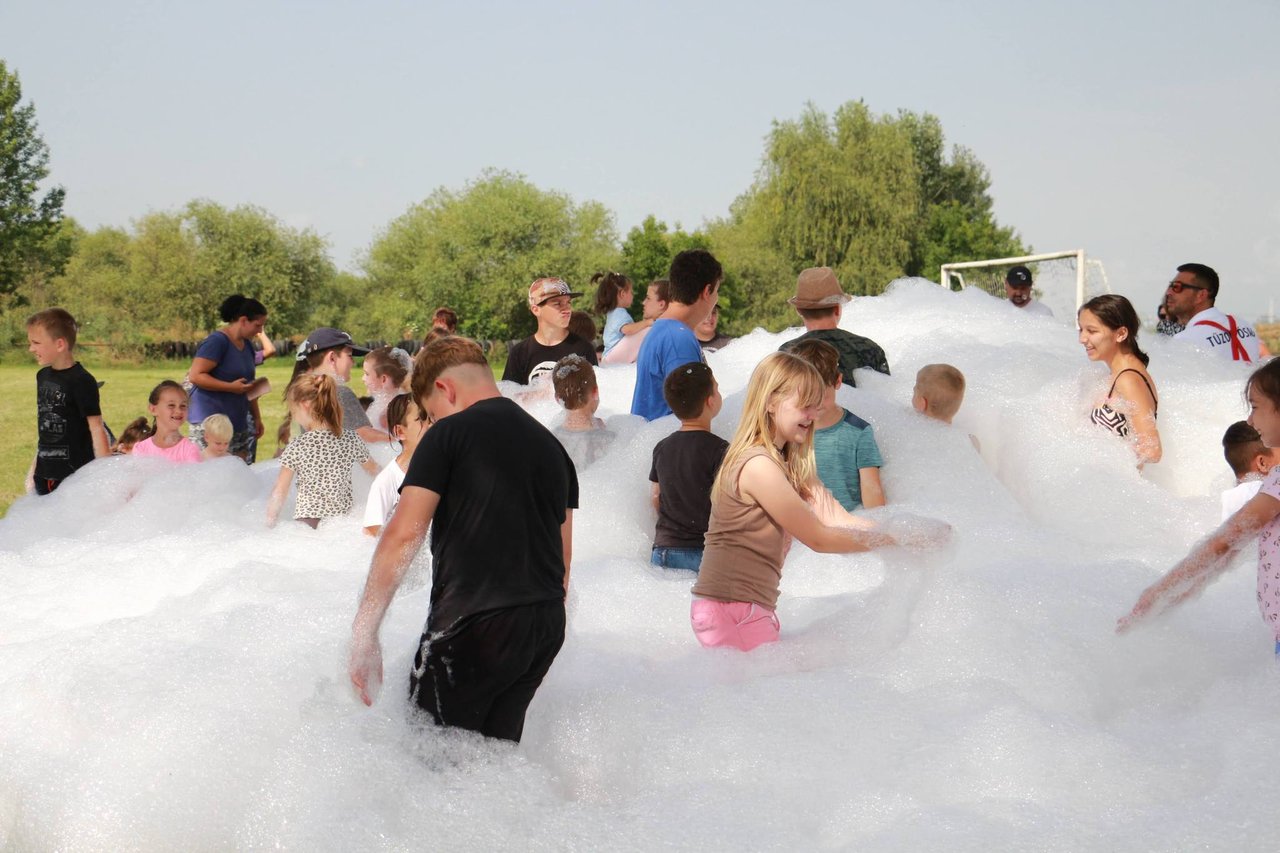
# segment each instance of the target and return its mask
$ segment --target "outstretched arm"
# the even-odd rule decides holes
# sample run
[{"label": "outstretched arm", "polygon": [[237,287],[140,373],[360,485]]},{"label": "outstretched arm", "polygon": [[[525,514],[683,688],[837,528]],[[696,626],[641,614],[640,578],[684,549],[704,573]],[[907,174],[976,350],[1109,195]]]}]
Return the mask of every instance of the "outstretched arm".
[{"label": "outstretched arm", "polygon": [[348,668],[349,676],[361,699],[367,705],[371,705],[382,679],[382,652],[379,637],[380,626],[408,567],[420,548],[440,500],[440,495],[428,489],[407,485],[402,488],[400,500],[395,511],[385,527],[373,556],[369,572],[353,625],[353,634]]},{"label": "outstretched arm", "polygon": [[[764,457],[754,457],[744,465],[739,476],[738,488],[743,497],[757,502],[786,532],[815,551],[833,553],[864,551],[892,544],[894,539],[881,533],[866,529],[870,523],[847,514],[820,484],[814,485],[817,504],[812,506],[800,497],[777,465]],[[820,507],[823,514],[839,526],[824,523],[815,506]]]},{"label": "outstretched arm", "polygon": [[269,527],[274,527],[281,507],[287,497],[294,474],[293,470],[282,465],[267,503],[267,523]]}]

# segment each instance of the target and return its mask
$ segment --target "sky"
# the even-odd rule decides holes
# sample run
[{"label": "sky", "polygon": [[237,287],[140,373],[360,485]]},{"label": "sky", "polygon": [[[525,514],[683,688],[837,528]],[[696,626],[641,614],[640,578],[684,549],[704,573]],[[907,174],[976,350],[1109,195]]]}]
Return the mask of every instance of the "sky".
[{"label": "sky", "polygon": [[809,101],[826,112],[859,98],[880,114],[905,110],[939,116],[949,144],[967,146],[990,169],[996,218],[1039,252],[1081,249],[1104,263],[1112,290],[1126,295],[1149,317],[1179,262],[1207,262],[1222,275],[1219,308],[1253,319],[1270,311],[1280,273],[1280,166],[1272,149],[1280,134],[1280,5],[1274,2],[880,3],[843,2],[446,3],[414,2],[84,2],[9,0],[0,5],[0,57],[18,73],[51,154],[52,180],[67,188],[66,212],[88,227],[123,226],[151,211],[175,210],[194,198],[261,206],[293,227],[312,229],[326,238],[338,266],[357,271],[362,253],[389,223],[439,187],[459,190],[489,167],[521,173],[539,187],[607,205],[622,237],[649,214],[690,229],[723,215],[754,178],[772,122],[797,117]]}]

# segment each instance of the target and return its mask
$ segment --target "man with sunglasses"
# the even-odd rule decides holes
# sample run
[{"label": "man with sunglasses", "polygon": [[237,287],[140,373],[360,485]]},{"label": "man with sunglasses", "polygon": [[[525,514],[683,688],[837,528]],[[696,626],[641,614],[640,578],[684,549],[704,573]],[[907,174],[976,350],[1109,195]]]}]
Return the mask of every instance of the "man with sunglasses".
[{"label": "man with sunglasses", "polygon": [[1234,361],[1253,364],[1257,362],[1263,351],[1256,330],[1250,325],[1214,307],[1219,288],[1219,275],[1210,267],[1197,263],[1187,263],[1177,267],[1177,273],[1166,289],[1167,312],[1186,327],[1172,339],[1193,344]]}]

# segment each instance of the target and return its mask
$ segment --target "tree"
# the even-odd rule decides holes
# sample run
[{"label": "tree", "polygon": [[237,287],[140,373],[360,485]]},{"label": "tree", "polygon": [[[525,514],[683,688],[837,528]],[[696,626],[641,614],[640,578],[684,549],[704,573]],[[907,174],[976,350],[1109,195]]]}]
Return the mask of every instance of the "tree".
[{"label": "tree", "polygon": [[49,151],[38,131],[33,104],[21,105],[21,87],[17,72],[10,72],[0,59],[0,295],[13,293],[24,278],[34,275],[54,275],[60,271],[67,258],[70,246],[58,240],[65,192],[62,187],[51,187],[40,197],[39,185],[48,175]]},{"label": "tree", "polygon": [[447,305],[459,313],[461,333],[480,338],[507,340],[529,335],[537,325],[527,307],[527,287],[536,277],[556,274],[581,291],[593,273],[614,267],[620,259],[611,212],[595,201],[576,205],[564,194],[538,189],[521,175],[489,170],[457,192],[441,187],[390,224],[372,245],[363,267],[369,280],[370,310],[381,328],[428,328],[431,315],[438,306]]}]

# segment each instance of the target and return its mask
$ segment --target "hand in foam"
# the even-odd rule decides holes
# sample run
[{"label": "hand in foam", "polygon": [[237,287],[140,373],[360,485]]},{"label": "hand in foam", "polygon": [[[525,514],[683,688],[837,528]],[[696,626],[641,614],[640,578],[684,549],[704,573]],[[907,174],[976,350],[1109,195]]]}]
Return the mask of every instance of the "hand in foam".
[{"label": "hand in foam", "polygon": [[383,678],[382,653],[380,644],[376,637],[372,638],[354,637],[348,663],[349,676],[356,692],[362,702],[370,707],[380,691]]},{"label": "hand in foam", "polygon": [[953,528],[945,522],[932,518],[906,513],[894,513],[880,522],[879,531],[890,536],[898,545],[915,550],[924,550],[942,547],[950,541]]}]

